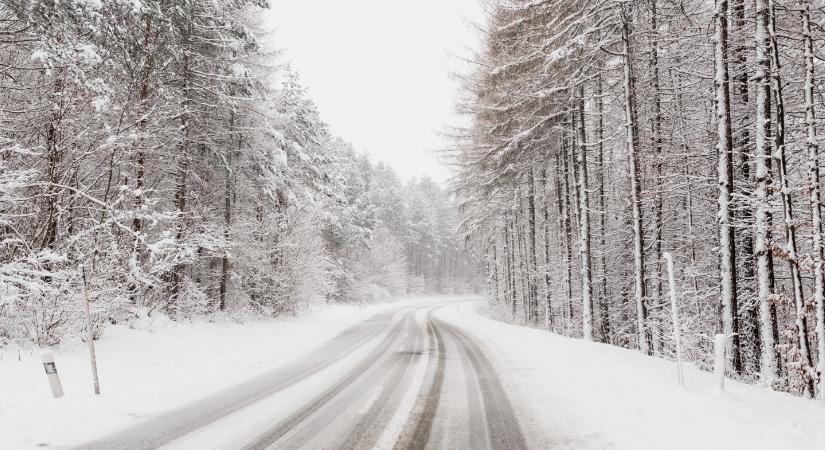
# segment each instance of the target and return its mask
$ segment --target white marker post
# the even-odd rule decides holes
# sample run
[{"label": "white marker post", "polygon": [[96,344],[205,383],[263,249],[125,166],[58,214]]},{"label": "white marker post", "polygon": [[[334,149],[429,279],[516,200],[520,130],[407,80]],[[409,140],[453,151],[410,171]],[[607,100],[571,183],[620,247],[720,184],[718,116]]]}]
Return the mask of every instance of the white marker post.
[{"label": "white marker post", "polygon": [[96,395],[100,394],[99,380],[98,375],[95,352],[93,326],[90,311],[90,303],[87,288],[85,266],[81,266],[83,289],[85,308],[85,312],[87,323],[87,338],[89,349],[94,388],[94,391]]},{"label": "white marker post", "polygon": [[41,359],[43,363],[46,375],[54,398],[58,398],[64,395],[61,383],[57,371],[52,353],[48,352],[43,352],[41,355]]},{"label": "white marker post", "polygon": [[671,253],[664,253],[663,256],[667,263],[669,278],[670,294],[672,306],[672,311],[673,333],[676,350],[677,379],[679,387],[684,387],[685,385],[682,361],[682,351],[680,329],[680,324],[676,292],[676,288],[673,259]]},{"label": "white marker post", "polygon": [[714,339],[714,375],[717,380],[717,386],[719,390],[724,390],[725,378],[725,373],[727,361],[726,351],[727,337],[725,334],[717,334]]}]

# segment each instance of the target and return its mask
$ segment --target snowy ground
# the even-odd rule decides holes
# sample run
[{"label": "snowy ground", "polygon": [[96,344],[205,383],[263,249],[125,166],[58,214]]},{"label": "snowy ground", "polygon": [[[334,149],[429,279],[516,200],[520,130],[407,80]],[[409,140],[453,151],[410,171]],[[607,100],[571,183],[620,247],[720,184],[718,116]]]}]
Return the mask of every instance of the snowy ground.
[{"label": "snowy ground", "polygon": [[102,395],[98,399],[93,395],[87,348],[83,343],[70,343],[54,355],[65,393],[62,399],[52,399],[38,351],[22,350],[19,362],[17,348],[0,350],[0,449],[35,447],[48,437],[49,444],[70,445],[134,423],[136,418],[142,418],[183,405],[266,372],[308,352],[352,325],[381,311],[407,305],[409,301],[368,307],[346,306],[325,307],[299,317],[247,323],[175,323],[161,319],[136,324],[135,328],[113,327],[107,330],[104,338],[96,343]]},{"label": "snowy ground", "polygon": [[631,351],[599,344],[587,344],[581,341],[487,319],[474,311],[478,305],[466,303],[440,310],[438,317],[461,326],[486,344],[517,409],[524,429],[541,430],[546,441],[555,443],[554,448],[587,449],[745,449],[754,450],[801,449],[825,450],[825,404],[799,398],[728,380],[724,393],[715,389],[711,374],[686,367],[686,390],[676,387],[675,364]]},{"label": "snowy ground", "polygon": [[[673,364],[632,351],[565,338],[540,331],[487,319],[477,312],[478,303],[451,303],[435,310],[435,317],[460,328],[473,338],[496,366],[530,448],[609,449],[825,449],[825,405],[729,381],[725,392],[716,391],[711,375],[688,367],[686,371],[687,389],[676,388]],[[332,306],[301,317],[241,324],[225,323],[145,323],[134,329],[112,327],[98,346],[103,397],[93,397],[85,345],[74,344],[55,354],[66,394],[61,400],[51,399],[37,352],[23,352],[19,362],[15,351],[5,350],[0,361],[0,448],[32,448],[47,441],[51,447],[69,446],[135,423],[139,419],[177,408],[278,367],[303,355],[320,353],[313,350],[345,329],[379,313],[425,302],[454,302],[462,299],[419,299],[366,308]],[[245,412],[261,418],[272,411],[271,401],[262,401]],[[445,398],[463,389],[445,384]],[[208,428],[216,432],[221,428],[214,424]],[[353,361],[363,357],[353,352]]]}]

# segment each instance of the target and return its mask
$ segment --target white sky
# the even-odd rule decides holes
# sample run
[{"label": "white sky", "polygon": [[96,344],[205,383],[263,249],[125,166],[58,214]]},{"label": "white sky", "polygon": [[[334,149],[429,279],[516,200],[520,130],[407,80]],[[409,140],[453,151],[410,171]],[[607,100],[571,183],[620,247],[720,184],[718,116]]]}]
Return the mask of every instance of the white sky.
[{"label": "white sky", "polygon": [[445,146],[445,139],[440,134],[447,124],[455,123],[454,104],[457,92],[456,83],[450,75],[453,70],[461,67],[461,63],[454,55],[468,55],[467,48],[474,47],[477,37],[472,24],[481,21],[481,7],[478,0],[272,0],[272,19],[268,22],[276,28],[275,45],[284,50],[284,57],[299,74],[333,133],[352,143],[358,151],[367,151],[374,161],[388,162],[403,180],[425,174],[441,182],[449,176],[449,170],[439,163],[433,150]]}]

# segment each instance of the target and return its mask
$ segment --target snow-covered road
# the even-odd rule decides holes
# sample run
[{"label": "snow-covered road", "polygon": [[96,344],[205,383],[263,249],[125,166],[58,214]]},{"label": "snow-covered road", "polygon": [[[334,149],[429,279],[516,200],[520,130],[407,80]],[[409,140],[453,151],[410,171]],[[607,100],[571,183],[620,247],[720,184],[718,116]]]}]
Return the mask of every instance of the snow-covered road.
[{"label": "snow-covered road", "polygon": [[485,318],[478,298],[417,298],[370,308],[329,308],[298,318],[246,324],[179,324],[153,331],[115,330],[100,343],[105,394],[98,398],[88,394],[88,367],[82,347],[58,353],[58,366],[65,376],[66,398],[50,399],[35,355],[28,360],[0,360],[0,448],[175,449],[350,448],[529,449],[740,449],[825,449],[825,405],[729,380],[725,392],[718,391],[712,375],[687,365],[687,389],[676,387],[673,363],[631,350],[577,340]]},{"label": "snow-covered road", "polygon": [[86,449],[193,448],[238,448],[253,449],[276,448],[504,448],[517,449],[527,447],[520,425],[496,371],[473,336],[435,316],[434,311],[444,306],[443,301],[422,303],[381,313],[347,330],[309,354],[271,372],[186,406],[152,418],[137,425],[82,445]]}]

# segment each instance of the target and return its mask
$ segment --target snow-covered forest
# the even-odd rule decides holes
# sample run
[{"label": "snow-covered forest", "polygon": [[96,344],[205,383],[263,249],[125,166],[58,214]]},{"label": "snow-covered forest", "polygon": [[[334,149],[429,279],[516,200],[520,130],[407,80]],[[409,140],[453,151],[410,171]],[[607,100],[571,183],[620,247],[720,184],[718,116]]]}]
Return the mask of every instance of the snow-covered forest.
[{"label": "snow-covered forest", "polygon": [[825,0],[160,0],[0,0],[0,448],[355,449],[825,449],[825,225],[823,219],[825,81]]},{"label": "snow-covered forest", "polygon": [[0,3],[0,346],[16,340],[46,347],[83,331],[84,272],[95,330],[159,312],[176,319],[211,316],[271,316],[296,312],[309,304],[323,302],[361,302],[415,292],[451,292],[471,289],[477,264],[454,233],[458,216],[447,191],[427,177],[402,182],[387,165],[373,161],[330,132],[297,75],[279,59],[279,47],[262,20],[263,0],[105,0],[11,0]]},{"label": "snow-covered forest", "polygon": [[673,254],[677,300],[685,357],[708,369],[712,366],[714,334],[728,333],[729,372],[733,377],[805,396],[823,396],[822,370],[825,363],[825,325],[820,117],[825,113],[822,86],[825,3],[817,0],[631,0],[612,2],[589,0],[510,0],[489,2],[481,46],[470,59],[474,67],[463,76],[463,96],[459,106],[468,124],[454,131],[457,145],[446,153],[459,170],[454,181],[462,213],[462,228],[486,257],[489,289],[501,315],[563,334],[640,350],[666,359],[675,357],[670,292],[664,254]]}]

